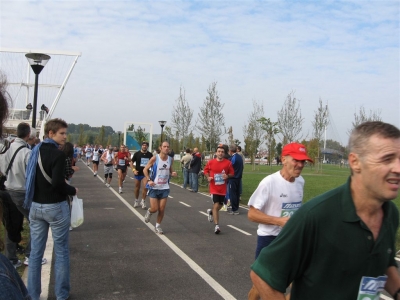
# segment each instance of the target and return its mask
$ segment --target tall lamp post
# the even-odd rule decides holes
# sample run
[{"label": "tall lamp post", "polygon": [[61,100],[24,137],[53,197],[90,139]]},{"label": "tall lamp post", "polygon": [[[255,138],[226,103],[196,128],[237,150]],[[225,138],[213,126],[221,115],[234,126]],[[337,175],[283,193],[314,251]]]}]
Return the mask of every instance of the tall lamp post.
[{"label": "tall lamp post", "polygon": [[38,84],[38,78],[40,73],[43,69],[51,57],[49,55],[38,53],[29,53],[25,55],[32,69],[35,74],[35,83],[34,94],[33,107],[32,124],[32,128],[36,128],[36,118],[37,106]]},{"label": "tall lamp post", "polygon": [[121,144],[121,142],[120,137],[122,132],[121,131],[117,131],[117,132],[119,136],[119,145],[118,146],[122,145]]},{"label": "tall lamp post", "polygon": [[161,127],[161,132],[160,145],[161,147],[163,140],[163,129],[166,123],[166,121],[159,121],[159,123]]}]

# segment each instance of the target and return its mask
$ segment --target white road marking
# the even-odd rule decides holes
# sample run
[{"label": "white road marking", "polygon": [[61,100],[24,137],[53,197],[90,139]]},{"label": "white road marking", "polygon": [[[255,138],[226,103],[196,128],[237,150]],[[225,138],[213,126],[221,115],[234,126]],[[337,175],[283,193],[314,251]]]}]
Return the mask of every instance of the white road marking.
[{"label": "white road marking", "polygon": [[400,258],[396,257],[395,256],[395,260],[400,261]]},{"label": "white road marking", "polygon": [[206,216],[207,216],[209,215],[205,212],[201,211],[199,211],[200,213]]},{"label": "white road marking", "polygon": [[180,201],[178,202],[188,207],[190,207],[192,206]]},{"label": "white road marking", "polygon": [[236,227],[231,225],[227,225],[227,226],[240,232],[246,235],[253,235]]}]

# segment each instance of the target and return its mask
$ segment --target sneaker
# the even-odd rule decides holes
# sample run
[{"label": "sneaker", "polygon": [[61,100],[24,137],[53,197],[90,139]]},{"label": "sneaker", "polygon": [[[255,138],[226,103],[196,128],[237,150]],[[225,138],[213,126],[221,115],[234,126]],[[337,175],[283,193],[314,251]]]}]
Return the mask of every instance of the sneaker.
[{"label": "sneaker", "polygon": [[97,176],[97,172],[96,173],[95,171],[94,176]]},{"label": "sneaker", "polygon": [[208,220],[209,222],[213,222],[212,210],[210,209],[208,209],[207,212],[208,216]]},{"label": "sneaker", "polygon": [[123,180],[123,183],[125,183],[125,180]]},{"label": "sneaker", "polygon": [[158,234],[163,234],[163,231],[161,227],[155,227],[155,232]]},{"label": "sneaker", "polygon": [[148,223],[149,222],[152,215],[148,209],[147,211],[144,218],[145,222]]},{"label": "sneaker", "polygon": [[15,263],[14,264],[11,260],[11,262],[13,265],[15,269],[16,269],[22,265],[21,261],[19,260]]},{"label": "sneaker", "polygon": [[69,228],[69,231],[72,231],[73,229],[71,225]]},{"label": "sneaker", "polygon": [[[29,259],[30,258],[26,257],[25,256],[24,265],[28,266],[29,264]],[[42,258],[42,262],[41,263],[42,265],[47,263],[47,259],[46,258]]]},{"label": "sneaker", "polygon": [[239,215],[239,211],[233,211],[233,215]]},{"label": "sneaker", "polygon": [[219,234],[221,230],[220,229],[218,225],[215,226],[215,232],[214,230],[215,234]]},{"label": "sneaker", "polygon": [[232,210],[228,210],[227,214],[232,215],[233,215],[233,211]]},{"label": "sneaker", "polygon": [[226,205],[222,205],[224,206],[219,210],[222,211],[227,211],[227,206]]},{"label": "sneaker", "polygon": [[103,183],[106,185],[107,185],[107,181],[105,179]]},{"label": "sneaker", "polygon": [[136,208],[139,207],[139,201],[137,200],[134,201],[134,206],[132,207]]},{"label": "sneaker", "polygon": [[122,194],[123,192],[121,187],[119,187],[119,193]]},{"label": "sneaker", "polygon": [[147,207],[146,208],[146,203],[144,199],[142,199],[140,205],[141,203],[142,209],[146,209]]},{"label": "sneaker", "polygon": [[108,187],[109,189],[110,185],[109,183],[108,183],[106,183],[106,187]]}]

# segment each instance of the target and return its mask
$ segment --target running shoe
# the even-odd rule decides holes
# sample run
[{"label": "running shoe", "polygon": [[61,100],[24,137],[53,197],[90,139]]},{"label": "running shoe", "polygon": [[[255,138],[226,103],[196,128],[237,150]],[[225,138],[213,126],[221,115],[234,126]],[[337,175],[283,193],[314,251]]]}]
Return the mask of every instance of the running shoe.
[{"label": "running shoe", "polygon": [[94,172],[94,176],[97,176],[97,172]]},{"label": "running shoe", "polygon": [[147,207],[146,208],[146,203],[144,199],[142,199],[140,204],[142,207],[142,209],[146,209]]},{"label": "running shoe", "polygon": [[21,261],[19,260],[15,263],[14,264],[11,260],[11,262],[13,265],[15,269],[16,269],[22,265]]},{"label": "running shoe", "polygon": [[121,187],[119,187],[119,193],[122,194],[123,192]]},{"label": "running shoe", "polygon": [[213,222],[212,210],[210,209],[208,209],[207,212],[208,216],[208,220],[209,222]]},{"label": "running shoe", "polygon": [[215,234],[219,234],[221,230],[220,229],[218,225],[215,226],[215,232],[214,230]]},{"label": "running shoe", "polygon": [[162,233],[163,235],[163,231],[161,227],[155,227],[155,231],[156,233],[161,235]]},{"label": "running shoe", "polygon": [[106,187],[108,187],[109,189],[110,185],[109,183],[108,183],[106,183]]},{"label": "running shoe", "polygon": [[148,223],[149,222],[152,215],[148,209],[147,211],[144,218],[145,222]]},{"label": "running shoe", "polygon": [[233,215],[235,213],[231,210],[230,209],[227,213],[230,215]]},{"label": "running shoe", "polygon": [[221,207],[220,211],[227,211],[227,206],[224,204],[222,208]]},{"label": "running shoe", "polygon": [[137,200],[134,201],[134,206],[132,207],[136,208],[139,207],[139,201]]},{"label": "running shoe", "polygon": [[239,215],[239,211],[233,211],[233,215]]},{"label": "running shoe", "polygon": [[[26,257],[25,256],[24,265],[29,266],[29,259],[30,258]],[[42,265],[47,263],[47,259],[46,258],[42,258],[42,262],[41,263]]]}]

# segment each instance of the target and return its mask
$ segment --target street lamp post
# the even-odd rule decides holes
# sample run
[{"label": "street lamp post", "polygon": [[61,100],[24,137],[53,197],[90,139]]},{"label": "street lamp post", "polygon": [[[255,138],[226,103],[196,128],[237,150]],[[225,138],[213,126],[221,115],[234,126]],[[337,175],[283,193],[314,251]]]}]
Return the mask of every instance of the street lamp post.
[{"label": "street lamp post", "polygon": [[161,133],[160,142],[160,146],[162,145],[163,139],[163,129],[166,123],[166,121],[159,121],[159,123],[161,127]]},{"label": "street lamp post", "polygon": [[117,131],[117,132],[119,136],[119,145],[118,146],[122,145],[121,144],[121,142],[120,137],[122,132],[121,131]]},{"label": "street lamp post", "polygon": [[35,74],[35,83],[34,94],[33,107],[32,124],[32,128],[36,128],[36,118],[37,106],[38,84],[38,78],[40,73],[51,57],[49,55],[38,53],[29,53],[25,55],[32,69]]}]

